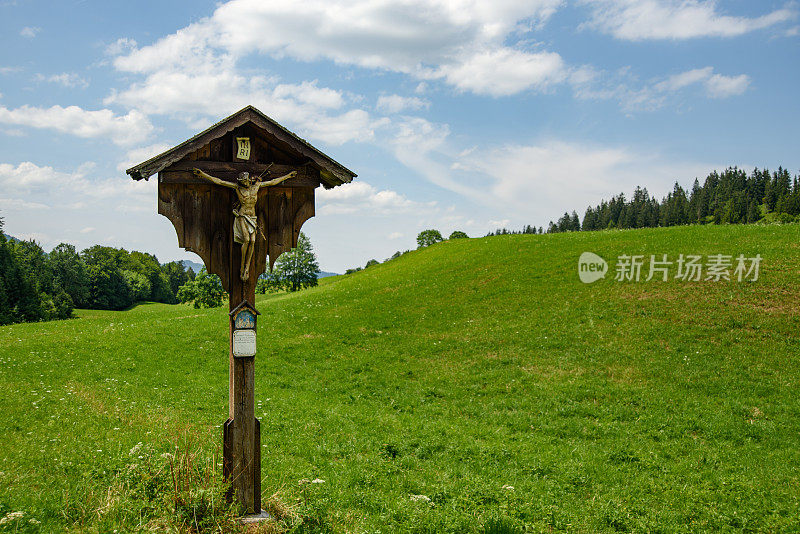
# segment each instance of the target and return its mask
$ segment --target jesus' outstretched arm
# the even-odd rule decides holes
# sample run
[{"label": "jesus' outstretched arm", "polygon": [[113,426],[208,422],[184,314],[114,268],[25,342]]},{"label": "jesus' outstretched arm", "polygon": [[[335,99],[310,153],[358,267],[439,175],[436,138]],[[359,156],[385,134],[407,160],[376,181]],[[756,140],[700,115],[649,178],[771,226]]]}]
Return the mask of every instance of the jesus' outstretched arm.
[{"label": "jesus' outstretched arm", "polygon": [[225,181],[218,178],[210,175],[195,167],[192,171],[193,174],[199,177],[209,181],[217,185],[234,189],[237,187],[236,184]]},{"label": "jesus' outstretched arm", "polygon": [[259,183],[259,188],[274,186],[279,184],[288,179],[295,177],[297,174],[296,170],[291,172],[281,177],[276,178],[271,180]]}]

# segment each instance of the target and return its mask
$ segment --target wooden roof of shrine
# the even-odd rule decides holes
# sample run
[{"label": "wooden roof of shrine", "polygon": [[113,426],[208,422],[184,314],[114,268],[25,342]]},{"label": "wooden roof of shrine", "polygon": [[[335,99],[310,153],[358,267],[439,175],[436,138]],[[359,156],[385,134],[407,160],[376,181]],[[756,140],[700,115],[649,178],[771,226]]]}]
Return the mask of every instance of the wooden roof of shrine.
[{"label": "wooden roof of shrine", "polygon": [[250,123],[279,150],[292,154],[304,164],[319,170],[319,178],[324,188],[331,188],[352,181],[356,174],[317,149],[304,140],[252,106],[247,106],[180,144],[150,159],[127,170],[126,173],[136,180],[147,179],[152,175],[189,156],[219,138],[234,130]]}]

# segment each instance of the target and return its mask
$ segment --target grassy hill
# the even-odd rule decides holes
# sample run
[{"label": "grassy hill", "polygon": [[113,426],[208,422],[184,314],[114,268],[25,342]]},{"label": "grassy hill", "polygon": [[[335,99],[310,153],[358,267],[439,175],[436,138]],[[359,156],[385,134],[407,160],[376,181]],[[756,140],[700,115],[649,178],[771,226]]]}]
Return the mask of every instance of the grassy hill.
[{"label": "grassy hill", "polygon": [[[287,527],[306,532],[354,532],[691,531],[796,531],[800,529],[800,225],[777,226],[719,226],[496,237],[446,242],[351,275],[332,278],[300,294],[268,296],[260,300],[259,352],[256,361],[256,412],[262,423],[264,493]],[[170,509],[177,518],[188,507],[164,501],[176,455],[194,462],[186,469],[201,478],[217,471],[228,386],[226,311],[150,304],[124,312],[78,311],[78,320],[0,327],[0,515],[21,510],[41,524],[13,520],[27,531],[126,531],[163,528],[157,517]],[[613,262],[621,254],[668,254],[673,261],[680,254],[762,256],[761,278],[756,282],[614,281]],[[577,258],[587,250],[609,259],[611,273],[588,286],[577,279]]]}]

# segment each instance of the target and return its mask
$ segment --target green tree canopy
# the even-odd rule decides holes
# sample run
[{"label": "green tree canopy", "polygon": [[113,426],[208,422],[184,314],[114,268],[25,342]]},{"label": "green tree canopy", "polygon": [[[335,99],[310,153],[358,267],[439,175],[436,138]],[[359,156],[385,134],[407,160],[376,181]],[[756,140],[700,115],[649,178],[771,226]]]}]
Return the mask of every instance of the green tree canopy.
[{"label": "green tree canopy", "polygon": [[426,247],[434,244],[443,241],[443,237],[439,231],[434,229],[430,229],[422,231],[418,234],[417,239],[418,248]]},{"label": "green tree canopy", "polygon": [[89,292],[88,305],[94,309],[103,309],[122,310],[132,305],[134,301],[131,289],[121,271],[120,265],[123,257],[127,252],[122,249],[117,249],[96,245],[82,251],[81,256],[87,267],[87,273],[89,281]]},{"label": "green tree canopy", "polygon": [[179,302],[184,303],[192,302],[195,308],[208,308],[221,306],[226,295],[222,285],[221,281],[216,274],[208,274],[204,266],[193,280],[189,280],[180,287],[177,294],[177,298]]},{"label": "green tree canopy", "polygon": [[89,281],[86,266],[76,251],[73,245],[65,243],[61,243],[50,252],[49,256],[51,269],[53,274],[53,283],[54,289],[64,291],[70,298],[75,307],[86,307],[88,303],[89,291]]},{"label": "green tree canopy", "polygon": [[450,240],[457,239],[462,239],[470,237],[465,233],[466,232],[456,230],[451,233],[448,239]]},{"label": "green tree canopy", "polygon": [[273,273],[276,278],[287,291],[297,291],[303,288],[312,287],[318,285],[318,277],[320,270],[317,260],[312,248],[310,241],[305,234],[301,232],[298,239],[297,247],[283,254],[277,259]]}]

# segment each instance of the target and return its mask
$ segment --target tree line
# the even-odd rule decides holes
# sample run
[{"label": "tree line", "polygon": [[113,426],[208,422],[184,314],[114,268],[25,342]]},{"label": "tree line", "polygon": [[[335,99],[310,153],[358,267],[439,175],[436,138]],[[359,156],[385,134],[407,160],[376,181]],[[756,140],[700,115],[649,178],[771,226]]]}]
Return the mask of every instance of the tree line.
[{"label": "tree line", "polygon": [[776,171],[755,168],[750,174],[737,167],[731,167],[720,173],[715,170],[707,176],[702,184],[696,178],[690,190],[684,189],[677,181],[669,193],[660,201],[643,187],[637,187],[629,200],[623,193],[587,208],[581,221],[576,211],[567,212],[555,222],[550,221],[547,230],[528,225],[521,231],[512,231],[502,228],[490,233],[486,236],[527,233],[537,234],[562,232],[673,226],[691,224],[722,224],[785,223],[800,221],[800,175],[791,176],[788,170],[781,167]]},{"label": "tree line", "polygon": [[35,240],[21,241],[9,239],[3,231],[3,221],[0,217],[0,324],[70,318],[74,308],[117,310],[124,309],[139,301],[151,301],[176,304],[179,287],[194,277],[194,273],[177,261],[161,265],[153,254],[96,245],[79,252],[71,244],[61,243],[47,254]]},{"label": "tree line", "polygon": [[[453,231],[447,239],[445,239],[439,231],[435,229],[426,229],[419,233],[416,239],[418,249],[427,247],[446,240],[467,239],[469,236],[464,232],[459,230]],[[346,270],[344,274],[351,274],[381,263],[375,259],[369,259],[363,268],[361,267],[350,268]],[[397,251],[383,263],[396,259],[405,254],[411,252],[411,250]]]},{"label": "tree line", "polygon": [[550,222],[548,232],[626,228],[662,227],[689,224],[745,224],[761,222],[794,222],[800,215],[800,176],[792,177],[787,169],[781,167],[776,171],[755,168],[750,174],[736,167],[731,167],[720,173],[714,171],[707,176],[702,185],[697,178],[688,192],[676,181],[672,190],[660,202],[644,188],[638,186],[629,200],[621,194],[586,210],[582,223],[577,225],[577,213],[565,214],[556,223]]}]

